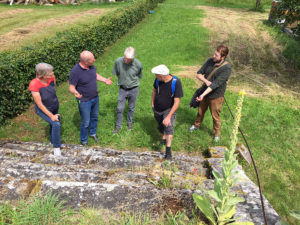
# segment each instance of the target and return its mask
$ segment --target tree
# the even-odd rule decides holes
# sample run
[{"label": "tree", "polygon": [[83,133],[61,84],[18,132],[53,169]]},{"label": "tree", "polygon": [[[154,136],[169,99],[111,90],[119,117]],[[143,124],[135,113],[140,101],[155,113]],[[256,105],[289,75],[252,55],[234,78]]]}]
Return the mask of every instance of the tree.
[{"label": "tree", "polygon": [[300,1],[298,0],[279,0],[275,5],[272,17],[275,18],[280,19],[285,21],[284,24],[286,26],[291,24],[296,23],[296,27],[298,25],[299,28],[300,14]]}]

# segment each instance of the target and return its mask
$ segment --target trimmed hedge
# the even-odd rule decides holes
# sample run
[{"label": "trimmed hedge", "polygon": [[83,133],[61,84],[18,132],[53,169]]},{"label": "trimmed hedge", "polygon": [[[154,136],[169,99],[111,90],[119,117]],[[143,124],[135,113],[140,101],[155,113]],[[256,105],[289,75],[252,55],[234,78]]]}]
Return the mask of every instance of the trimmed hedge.
[{"label": "trimmed hedge", "polygon": [[32,102],[31,92],[28,89],[29,82],[35,77],[35,65],[40,62],[47,62],[53,65],[55,69],[56,78],[58,84],[68,80],[70,71],[74,65],[78,62],[80,52],[86,49],[93,52],[96,57],[103,53],[106,48],[127,32],[131,28],[145,17],[149,9],[155,8],[160,0],[138,0],[131,3],[128,7],[119,9],[101,18],[96,22],[92,24],[83,26],[78,26],[69,30],[59,33],[53,37],[47,38],[42,41],[31,46],[24,47],[19,50],[0,53],[0,124],[3,124],[7,118],[12,118],[26,110]]}]

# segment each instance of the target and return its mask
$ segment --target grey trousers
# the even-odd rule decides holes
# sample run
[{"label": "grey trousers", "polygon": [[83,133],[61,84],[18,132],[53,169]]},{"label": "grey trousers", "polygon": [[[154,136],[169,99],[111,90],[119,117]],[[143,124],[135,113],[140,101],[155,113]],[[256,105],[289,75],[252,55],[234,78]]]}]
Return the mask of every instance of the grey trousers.
[{"label": "grey trousers", "polygon": [[122,128],[123,114],[125,108],[126,100],[128,100],[128,108],[127,119],[127,123],[132,123],[135,109],[138,93],[139,88],[137,87],[130,90],[126,90],[122,88],[119,89],[118,103],[117,107],[116,124],[116,128]]}]

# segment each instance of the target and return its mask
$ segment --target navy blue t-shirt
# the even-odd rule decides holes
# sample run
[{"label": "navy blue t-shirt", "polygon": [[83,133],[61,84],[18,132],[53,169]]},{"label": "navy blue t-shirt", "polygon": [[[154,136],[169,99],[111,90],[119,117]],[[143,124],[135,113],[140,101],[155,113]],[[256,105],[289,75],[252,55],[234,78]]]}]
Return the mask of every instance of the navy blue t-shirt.
[{"label": "navy blue t-shirt", "polygon": [[[35,92],[39,92],[40,94],[43,105],[47,108],[50,112],[55,114],[58,113],[59,107],[59,103],[58,99],[56,95],[55,81],[55,77],[54,76],[46,82],[48,83],[46,84],[45,84],[41,82],[36,78],[31,81],[29,85],[29,90]],[[36,107],[38,106],[35,103]]]},{"label": "navy blue t-shirt", "polygon": [[69,84],[74,85],[76,89],[82,96],[81,101],[88,101],[98,96],[97,81],[96,69],[95,69],[94,65],[90,66],[90,68],[89,69],[85,69],[81,67],[78,62],[73,68],[70,73],[70,75]]}]

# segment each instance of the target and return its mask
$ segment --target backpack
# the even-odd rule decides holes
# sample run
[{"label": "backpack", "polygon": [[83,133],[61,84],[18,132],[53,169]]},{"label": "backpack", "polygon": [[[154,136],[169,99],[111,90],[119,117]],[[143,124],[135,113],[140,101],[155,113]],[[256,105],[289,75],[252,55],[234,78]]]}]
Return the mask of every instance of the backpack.
[{"label": "backpack", "polygon": [[[173,76],[172,85],[171,83],[172,96],[170,97],[173,97],[175,93],[175,90],[176,82],[178,78],[175,76]],[[158,83],[159,85],[159,81],[156,77],[155,82],[155,88],[157,88],[157,94],[159,94],[159,87]]]}]

